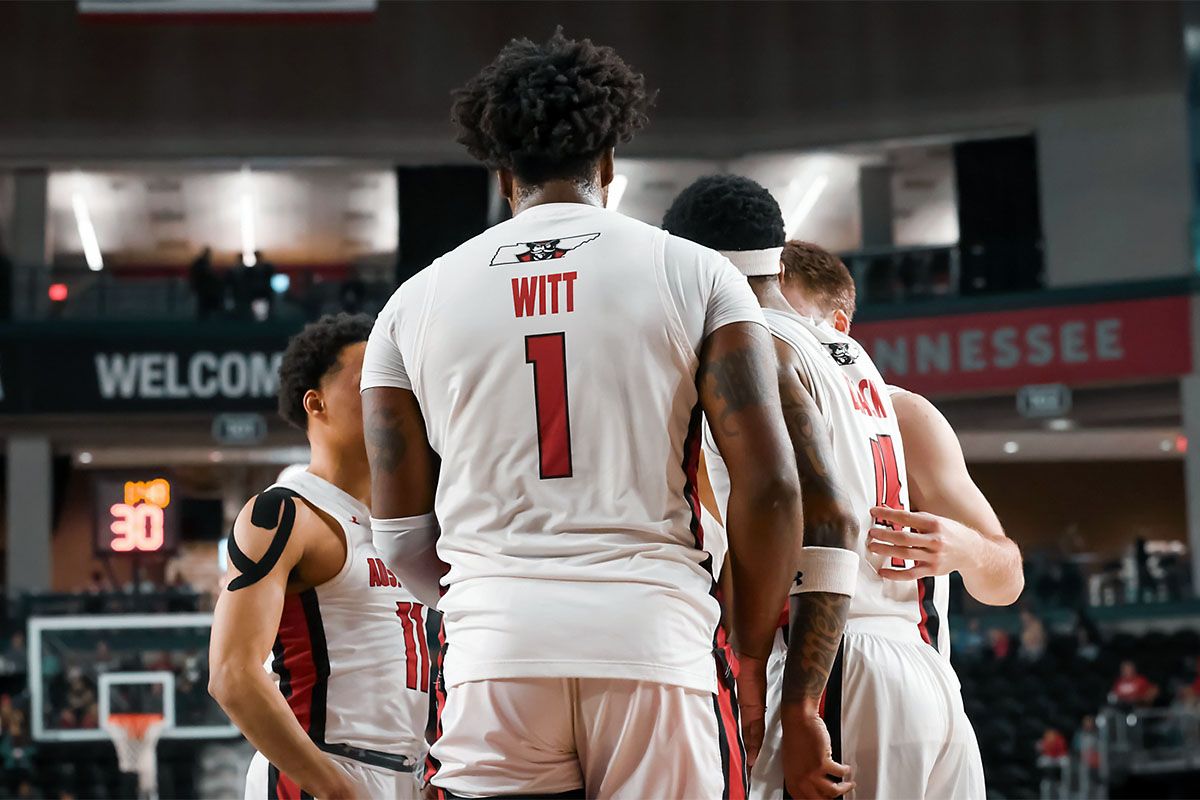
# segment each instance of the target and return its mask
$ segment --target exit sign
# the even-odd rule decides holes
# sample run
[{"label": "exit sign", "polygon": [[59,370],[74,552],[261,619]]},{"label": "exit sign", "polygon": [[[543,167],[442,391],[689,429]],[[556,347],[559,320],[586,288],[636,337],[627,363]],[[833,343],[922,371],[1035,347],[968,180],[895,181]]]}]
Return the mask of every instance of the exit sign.
[{"label": "exit sign", "polygon": [[1069,413],[1072,406],[1072,397],[1070,388],[1063,384],[1026,385],[1017,392],[1017,410],[1023,417],[1032,418],[1060,417]]}]

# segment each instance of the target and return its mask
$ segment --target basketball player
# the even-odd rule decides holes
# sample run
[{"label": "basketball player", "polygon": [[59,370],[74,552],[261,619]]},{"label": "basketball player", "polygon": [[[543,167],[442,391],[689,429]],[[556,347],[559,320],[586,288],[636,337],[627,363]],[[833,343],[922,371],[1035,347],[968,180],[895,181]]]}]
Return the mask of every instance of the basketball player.
[{"label": "basketball player", "polygon": [[724,640],[696,494],[701,410],[712,420],[734,482],[727,516],[735,600],[731,616],[746,674],[760,675],[754,706],[763,703],[762,679],[780,605],[787,593],[801,523],[798,480],[779,407],[770,338],[746,281],[721,255],[604,208],[613,172],[613,148],[646,123],[645,82],[610,49],[557,34],[543,44],[515,39],[456,95],[453,117],[467,150],[493,169],[514,216],[457,248],[402,285],[380,315],[368,346],[362,382],[377,542],[401,577],[434,601],[445,562],[443,677],[436,683],[440,726],[431,749],[429,774],[438,792],[455,796],[745,797],[745,768],[729,650]]},{"label": "basketball player", "polygon": [[[428,715],[429,664],[424,611],[382,562],[371,541],[367,500],[369,483],[358,385],[370,318],[340,314],[313,322],[291,340],[280,367],[279,411],[285,420],[306,432],[312,451],[311,463],[253,498],[238,515],[229,541],[230,581],[217,602],[210,651],[210,693],[258,750],[247,774],[245,798],[417,798],[421,794],[417,771],[425,755],[424,732]],[[262,666],[270,653],[270,677]]]},{"label": "basketball player", "polygon": [[[829,511],[819,520],[806,518],[803,556],[793,589],[790,625],[778,641],[772,665],[766,740],[751,778],[754,797],[790,797],[934,798],[983,798],[982,769],[974,734],[964,714],[956,676],[931,643],[928,627],[931,603],[918,582],[881,579],[880,569],[912,567],[910,562],[888,560],[870,551],[874,507],[907,508],[904,450],[894,410],[876,368],[857,344],[833,328],[796,314],[780,290],[780,259],[785,238],[781,211],[769,193],[755,182],[734,175],[701,178],[681,193],[663,219],[666,229],[727,253],[748,277],[777,341],[781,394],[804,487],[828,485],[831,497],[842,494],[850,516]],[[705,450],[709,474],[719,506],[728,485],[719,440]],[[853,770],[853,782],[847,780],[842,761]]]},{"label": "basketball player", "polygon": [[[939,628],[931,633],[940,649],[948,658],[950,637],[946,627],[949,588],[947,580],[934,580],[957,570],[973,599],[988,605],[1005,606],[1014,603],[1025,586],[1019,546],[1007,537],[992,507],[969,474],[959,441],[950,424],[934,405],[920,395],[889,384],[888,388],[904,444],[909,495],[913,511],[875,507],[874,518],[891,524],[891,528],[875,528],[868,549],[879,556],[904,558],[916,562],[910,571],[889,570],[880,572],[882,578],[900,581],[921,580],[931,585]],[[853,277],[839,258],[811,243],[790,240],[782,251],[782,290],[791,305],[802,315],[823,321],[848,336],[857,299]]]}]

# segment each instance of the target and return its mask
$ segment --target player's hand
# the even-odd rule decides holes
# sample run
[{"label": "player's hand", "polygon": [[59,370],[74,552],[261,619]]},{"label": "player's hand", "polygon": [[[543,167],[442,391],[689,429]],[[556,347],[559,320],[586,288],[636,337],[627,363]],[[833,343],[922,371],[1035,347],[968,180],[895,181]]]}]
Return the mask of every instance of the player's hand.
[{"label": "player's hand", "polygon": [[764,740],[767,685],[767,661],[744,654],[738,654],[739,670],[737,674],[737,695],[742,736],[746,751],[747,769],[754,765]]},{"label": "player's hand", "polygon": [[319,800],[356,800],[361,794],[351,781],[347,773],[331,759],[326,759],[326,766],[317,786],[314,786],[313,796]]},{"label": "player's hand", "polygon": [[867,546],[870,552],[883,557],[904,559],[916,562],[911,569],[879,569],[880,577],[887,580],[910,581],[926,577],[946,575],[953,571],[968,572],[976,567],[981,537],[976,531],[956,521],[929,513],[900,510],[883,507],[873,507],[871,512],[874,519],[890,522],[898,527],[912,528],[913,533],[874,526],[869,533],[872,539]]},{"label": "player's hand", "polygon": [[824,723],[816,713],[800,704],[785,704],[782,710],[783,730],[783,761],[785,785],[788,795],[796,800],[812,800],[842,797],[856,786],[850,779],[851,770],[849,766],[834,761],[829,734]]}]

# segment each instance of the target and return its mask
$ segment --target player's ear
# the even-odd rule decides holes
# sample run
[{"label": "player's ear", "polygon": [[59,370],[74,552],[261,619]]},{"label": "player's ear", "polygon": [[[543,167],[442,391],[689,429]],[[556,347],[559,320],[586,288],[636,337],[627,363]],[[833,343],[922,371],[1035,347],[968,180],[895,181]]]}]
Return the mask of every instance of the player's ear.
[{"label": "player's ear", "polygon": [[614,148],[608,148],[601,154],[599,165],[599,183],[601,187],[606,187],[612,182],[615,173],[614,158]]},{"label": "player's ear", "polygon": [[311,416],[322,416],[325,412],[325,407],[322,396],[318,390],[310,389],[303,395],[302,404],[306,413]]},{"label": "player's ear", "polygon": [[510,205],[515,202],[515,183],[513,174],[508,170],[501,168],[496,171],[498,191],[502,197],[509,201]]},{"label": "player's ear", "polygon": [[851,322],[849,315],[841,309],[835,309],[833,313],[833,327],[838,331],[844,334],[849,334]]}]

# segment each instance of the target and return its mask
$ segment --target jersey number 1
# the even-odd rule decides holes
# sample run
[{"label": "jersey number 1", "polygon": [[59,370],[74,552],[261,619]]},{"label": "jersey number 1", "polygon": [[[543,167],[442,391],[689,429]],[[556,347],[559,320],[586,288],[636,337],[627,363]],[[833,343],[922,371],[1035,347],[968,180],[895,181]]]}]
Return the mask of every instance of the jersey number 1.
[{"label": "jersey number 1", "polygon": [[[902,487],[898,469],[898,465],[892,435],[881,434],[878,438],[870,439],[873,458],[877,505],[904,511],[904,505],[901,500],[901,491]],[[890,566],[899,567],[905,566],[904,559],[893,558]],[[877,520],[876,524],[892,527],[890,523],[883,523]]]},{"label": "jersey number 1", "polygon": [[541,479],[572,477],[573,472],[569,421],[565,351],[565,332],[531,335],[525,337],[526,362],[533,366],[535,404],[539,455],[539,473]]}]

